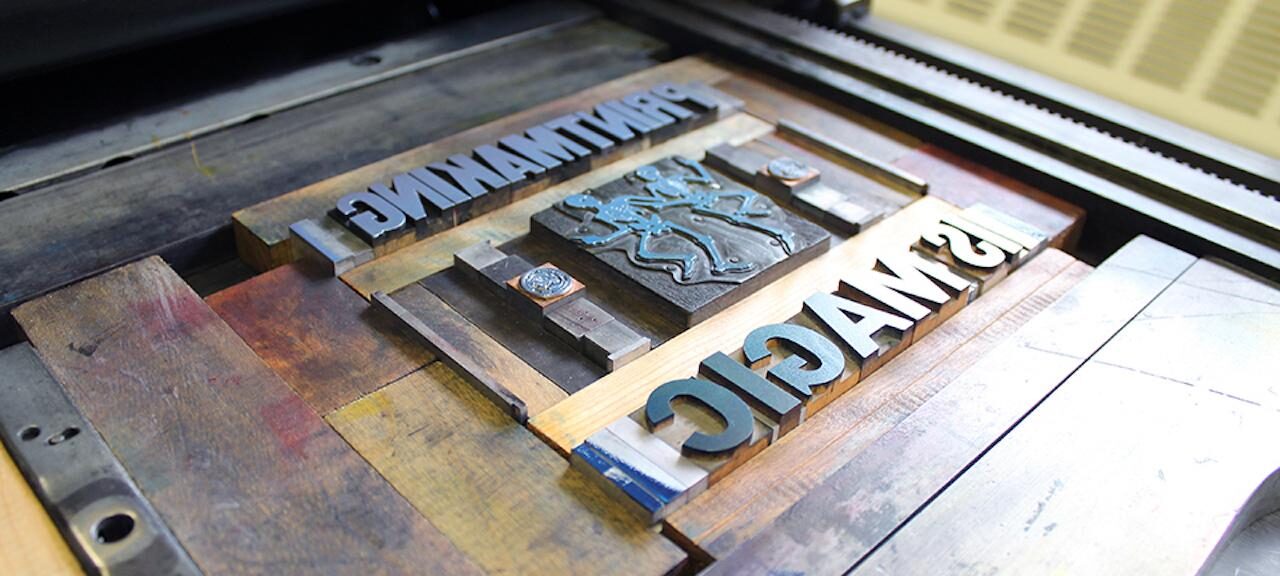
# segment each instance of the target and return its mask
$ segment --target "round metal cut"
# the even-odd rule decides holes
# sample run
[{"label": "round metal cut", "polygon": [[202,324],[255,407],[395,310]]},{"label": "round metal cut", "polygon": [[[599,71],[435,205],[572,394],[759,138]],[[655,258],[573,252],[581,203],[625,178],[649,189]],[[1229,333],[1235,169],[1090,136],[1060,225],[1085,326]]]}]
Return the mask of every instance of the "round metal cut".
[{"label": "round metal cut", "polygon": [[770,174],[775,177],[784,180],[795,180],[803,178],[808,174],[809,167],[803,162],[787,156],[780,156],[770,161],[767,167]]},{"label": "round metal cut", "polygon": [[556,268],[540,267],[530,270],[522,275],[519,281],[519,287],[525,292],[535,297],[545,299],[561,296],[569,292],[572,287],[572,278],[566,273]]}]

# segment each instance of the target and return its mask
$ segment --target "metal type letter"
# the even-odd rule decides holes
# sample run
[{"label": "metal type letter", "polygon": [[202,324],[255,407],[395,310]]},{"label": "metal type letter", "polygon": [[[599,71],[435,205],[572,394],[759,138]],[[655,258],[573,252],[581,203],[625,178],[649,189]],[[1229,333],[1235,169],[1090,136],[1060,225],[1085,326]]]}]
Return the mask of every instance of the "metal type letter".
[{"label": "metal type letter", "polygon": [[571,114],[554,119],[543,124],[543,126],[559,132],[567,133],[590,146],[597,152],[601,152],[614,146],[613,141],[584,126],[579,123],[580,119],[579,115]]},{"label": "metal type letter", "polygon": [[680,397],[696,400],[719,415],[727,425],[720,434],[710,435],[696,431],[683,444],[682,451],[698,454],[714,455],[733,451],[751,438],[754,426],[754,418],[748,405],[740,398],[722,386],[700,379],[691,378],[667,382],[650,393],[645,409],[645,415],[650,431],[675,416],[671,404],[673,400]]},{"label": "metal type letter", "polygon": [[[768,371],[768,375],[788,386],[803,399],[813,396],[811,388],[832,383],[841,375],[845,367],[845,356],[834,343],[816,332],[804,327],[786,323],[767,325],[753,330],[746,338],[743,345],[743,352],[747,360],[753,365],[771,356],[767,343],[771,340],[780,340],[789,343],[799,349],[797,354],[789,356]],[[815,366],[808,369],[801,368],[811,364]]]},{"label": "metal type letter", "polygon": [[549,169],[556,168],[564,162],[571,162],[579,158],[584,158],[590,155],[590,151],[585,147],[543,126],[539,126],[527,130],[524,135],[515,134],[506,136],[499,140],[504,147]]},{"label": "metal type letter", "polygon": [[693,112],[669,101],[658,97],[647,91],[641,91],[622,97],[622,103],[646,115],[655,119],[663,126],[669,125],[679,121],[688,119],[694,116]]},{"label": "metal type letter", "polygon": [[594,114],[579,112],[578,116],[581,121],[613,139],[619,143],[624,143],[637,138],[637,132],[644,134],[652,130],[648,120],[637,120],[635,117],[638,113],[620,106],[615,100],[595,106]]},{"label": "metal type letter", "polygon": [[430,163],[427,168],[448,176],[472,198],[480,197],[488,192],[486,185],[491,189],[496,190],[510,184],[507,180],[472,158],[462,155],[453,155],[445,162]]},{"label": "metal type letter", "polygon": [[944,264],[927,260],[912,252],[905,252],[888,257],[877,258],[878,264],[889,270],[892,274],[871,270],[858,272],[848,280],[847,286],[899,313],[916,321],[924,319],[932,311],[907,296],[907,295],[939,305],[946,304],[952,297],[935,282],[935,280],[957,291],[962,291],[970,286],[969,281],[953,272]]},{"label": "metal type letter", "polygon": [[702,361],[700,368],[701,374],[733,391],[753,406],[788,429],[799,423],[802,410],[802,405],[796,398],[780,389],[763,378],[750,369],[721,352],[717,352]]},{"label": "metal type letter", "polygon": [[[838,296],[826,293],[816,293],[805,300],[804,309],[812,314],[825,326],[836,334],[860,359],[866,360],[879,354],[879,345],[872,337],[882,329],[887,327],[906,332],[914,324],[911,320],[881,311]],[[860,318],[856,322],[851,319],[851,315]]]},{"label": "metal type letter", "polygon": [[408,217],[410,221],[417,222],[425,219],[429,215],[423,203],[424,198],[433,206],[436,215],[454,204],[440,195],[425,184],[408,174],[399,174],[392,177],[392,188],[380,183],[375,183],[368,189],[393,205]]},{"label": "metal type letter", "polygon": [[979,239],[975,246],[968,234],[947,224],[939,223],[921,235],[921,241],[935,250],[940,250],[945,246],[949,246],[952,255],[956,261],[978,268],[988,269],[997,267],[1005,262],[1006,254],[996,246],[988,241]]},{"label": "metal type letter", "polygon": [[706,111],[711,111],[719,108],[719,102],[688,85],[682,87],[669,83],[665,83],[654,87],[651,92],[660,97],[672,102],[682,103],[691,102]]},{"label": "metal type letter", "polygon": [[409,175],[424,183],[442,197],[449,202],[449,206],[441,209],[451,208],[469,201],[470,197],[454,186],[436,174],[424,168],[416,168],[409,171]]},{"label": "metal type letter", "polygon": [[[347,219],[346,223],[371,242],[377,242],[389,233],[405,226],[407,221],[405,215],[379,196],[369,192],[354,192],[344,196],[337,201],[335,209],[342,216]],[[360,210],[360,205],[364,206],[368,210]]]},{"label": "metal type letter", "polygon": [[506,179],[510,185],[526,180],[531,176],[536,176],[545,172],[545,168],[527,159],[503,150],[493,145],[486,144],[478,147],[473,151],[477,156]]}]

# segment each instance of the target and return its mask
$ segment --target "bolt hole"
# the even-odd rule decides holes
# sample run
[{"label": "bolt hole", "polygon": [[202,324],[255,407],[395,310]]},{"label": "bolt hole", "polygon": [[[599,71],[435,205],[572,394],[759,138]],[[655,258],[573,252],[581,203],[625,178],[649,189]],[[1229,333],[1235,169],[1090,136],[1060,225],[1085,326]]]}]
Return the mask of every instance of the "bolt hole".
[{"label": "bolt hole", "polygon": [[122,155],[110,159],[103,164],[101,168],[105,169],[126,163],[134,159],[134,156],[130,155]]},{"label": "bolt hole", "polygon": [[41,429],[36,426],[28,426],[20,431],[19,436],[22,441],[30,441],[35,439],[41,434]]},{"label": "bolt hole", "polygon": [[70,439],[78,435],[81,431],[76,427],[68,427],[58,434],[48,439],[48,445],[57,445]]},{"label": "bolt hole", "polygon": [[375,54],[363,54],[358,56],[353,57],[350,61],[354,66],[370,66],[378,64],[382,62],[382,58]]},{"label": "bolt hole", "polygon": [[133,530],[135,525],[134,519],[128,514],[115,514],[99,521],[93,530],[94,537],[99,543],[110,544],[118,542],[129,536]]}]

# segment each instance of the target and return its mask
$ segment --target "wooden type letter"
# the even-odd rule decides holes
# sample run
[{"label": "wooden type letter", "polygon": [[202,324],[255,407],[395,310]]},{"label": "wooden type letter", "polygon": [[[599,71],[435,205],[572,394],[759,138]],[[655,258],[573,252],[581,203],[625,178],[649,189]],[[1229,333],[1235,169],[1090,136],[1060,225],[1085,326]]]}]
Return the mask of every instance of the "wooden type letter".
[{"label": "wooden type letter", "polygon": [[[773,356],[766,344],[771,340],[780,340],[797,348],[798,353],[789,356],[770,368],[766,375],[786,386],[791,393],[806,401],[814,395],[812,388],[827,386],[836,380],[845,369],[845,357],[834,343],[812,330],[801,326],[783,323],[763,326],[750,332],[744,341],[743,352],[748,362],[756,366]],[[808,365],[814,365],[808,369],[802,369]]]},{"label": "wooden type letter", "polygon": [[495,146],[487,144],[477,147],[474,152],[477,156],[506,179],[509,185],[513,185],[535,176],[545,173],[546,169],[530,160],[503,150]]},{"label": "wooden type letter", "polygon": [[656,96],[648,91],[640,91],[623,97],[621,102],[653,118],[657,119],[661,126],[665,126],[680,121],[692,118],[694,113],[678,105]]},{"label": "wooden type letter", "polygon": [[580,115],[570,114],[546,122],[543,126],[559,132],[567,133],[591,147],[595,152],[602,152],[615,146],[613,141],[582,125]]},{"label": "wooden type letter", "polygon": [[800,424],[804,417],[805,409],[799,401],[750,369],[721,352],[717,352],[702,361],[700,368],[701,375],[733,391],[755,408],[776,421],[779,426],[779,434],[784,434]]},{"label": "wooden type letter", "polygon": [[956,271],[978,283],[978,290],[975,295],[984,293],[1006,277],[1011,268],[1006,259],[1006,253],[990,242],[972,237],[967,233],[947,224],[939,222],[922,234],[920,241],[915,248],[933,258],[950,266]]},{"label": "wooden type letter", "polygon": [[638,121],[633,116],[635,112],[622,111],[606,103],[595,106],[594,114],[579,112],[578,117],[580,121],[608,136],[618,143],[625,143],[637,138],[637,132],[646,133],[651,130],[647,121]]},{"label": "wooden type letter", "polygon": [[691,85],[679,86],[669,83],[662,83],[651,89],[652,93],[671,102],[680,103],[689,103],[698,107],[703,111],[713,111],[719,108],[719,102],[703,93],[695,86]]},{"label": "wooden type letter", "polygon": [[717,435],[710,435],[700,431],[695,433],[684,443],[682,450],[697,454],[712,455],[731,452],[744,444],[751,438],[753,429],[753,416],[747,404],[725,388],[707,381],[691,378],[664,383],[650,394],[645,409],[646,420],[650,429],[656,428],[675,416],[671,406],[671,401],[681,397],[694,399],[716,412],[726,423],[725,429]]}]

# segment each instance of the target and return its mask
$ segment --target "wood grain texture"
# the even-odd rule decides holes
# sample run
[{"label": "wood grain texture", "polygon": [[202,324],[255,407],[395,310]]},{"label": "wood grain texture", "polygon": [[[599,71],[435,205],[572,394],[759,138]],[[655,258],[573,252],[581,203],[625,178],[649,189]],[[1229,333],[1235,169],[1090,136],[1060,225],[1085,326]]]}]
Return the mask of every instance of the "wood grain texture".
[{"label": "wood grain texture", "polygon": [[0,239],[0,343],[17,340],[8,310],[18,303],[77,280],[152,254],[160,254],[181,271],[203,263],[212,252],[231,252],[230,213],[275,196],[501,116],[652,65],[650,56],[660,43],[614,24],[597,21],[552,33],[539,34],[501,49],[486,51],[281,112],[34,192],[6,200],[0,223],[6,233]]},{"label": "wood grain texture", "polygon": [[294,264],[272,270],[208,297],[206,303],[278,374],[319,414],[325,414],[423,366],[433,357],[392,319],[375,312],[366,301],[338,279],[301,264]]},{"label": "wood grain texture", "polygon": [[523,402],[529,416],[537,414],[562,401],[567,395],[556,384],[539,373],[452,308],[448,304],[419,284],[414,284],[389,295],[393,300],[421,321],[448,344],[464,360],[458,363],[473,367],[485,379],[498,383],[509,392]]},{"label": "wood grain texture", "polygon": [[647,528],[527,430],[518,425],[441,363],[435,363],[327,417],[331,425],[390,481],[422,514],[490,574],[664,574],[680,565],[686,556],[678,547]]},{"label": "wood grain texture", "polygon": [[85,573],[56,526],[4,447],[0,444],[0,573],[16,575],[79,575]]},{"label": "wood grain texture", "polygon": [[467,247],[486,240],[499,245],[529,233],[529,218],[535,213],[551,206],[570,194],[615,179],[640,166],[663,157],[680,154],[699,156],[707,148],[721,142],[732,140],[745,141],[770,131],[770,125],[749,115],[737,114],[632,155],[552,187],[542,192],[414,244],[398,252],[359,267],[340,277],[365,298],[378,291],[390,293],[452,265],[454,253]]},{"label": "wood grain texture", "polygon": [[477,572],[475,566],[414,510],[256,356],[232,330],[156,256],[123,267],[20,306],[14,313],[49,368],[100,433],[202,570],[209,573],[378,572]]},{"label": "wood grain texture", "polygon": [[[985,573],[1196,574],[1236,521],[1250,522],[1249,513],[1275,510],[1275,479],[1280,460],[1270,441],[1280,433],[1280,402],[1265,375],[1280,372],[1280,357],[1257,348],[1277,342],[1280,288],[1211,260],[1200,260],[1175,281],[1005,438],[859,567],[864,574],[905,573],[936,565],[979,567]],[[1271,504],[1256,511],[1244,509],[1255,494]]]},{"label": "wood grain texture", "polygon": [[[650,68],[508,116],[308,185],[234,214],[238,247],[242,257],[255,266],[266,268],[290,262],[288,225],[299,220],[324,216],[342,195],[366,187],[372,182],[387,181],[393,175],[443,159],[454,154],[466,153],[479,145],[492,143],[501,137],[626,94],[651,87],[657,83],[699,81],[710,84],[727,75],[726,70],[700,58],[690,57]],[[592,159],[593,165],[600,165],[619,154]]]},{"label": "wood grain texture", "polygon": [[809,574],[844,573],[859,562],[984,453],[1134,317],[1194,261],[1189,255],[1145,238],[1138,238],[1107,260],[1081,282],[961,374],[782,513],[769,527],[711,566],[710,574],[759,574],[794,570]]},{"label": "wood grain texture", "polygon": [[766,529],[779,514],[873,441],[920,406],[949,381],[977,361],[1083,278],[1091,268],[1056,250],[1049,250],[1022,267],[1002,284],[974,302],[829,405],[722,482],[667,519],[667,532],[714,558],[726,556],[740,544]]},{"label": "wood grain texture", "polygon": [[832,248],[825,254],[784,276],[708,320],[682,333],[648,354],[599,380],[551,409],[530,420],[533,430],[565,454],[591,434],[644,405],[649,393],[666,381],[694,376],[702,359],[716,351],[731,353],[737,350],[748,333],[759,326],[787,320],[799,312],[803,300],[816,291],[833,292],[839,279],[853,272],[871,268],[877,256],[907,249],[918,237],[925,225],[935,222],[942,214],[954,212],[955,208],[941,201],[926,197],[906,207],[894,217]]}]

